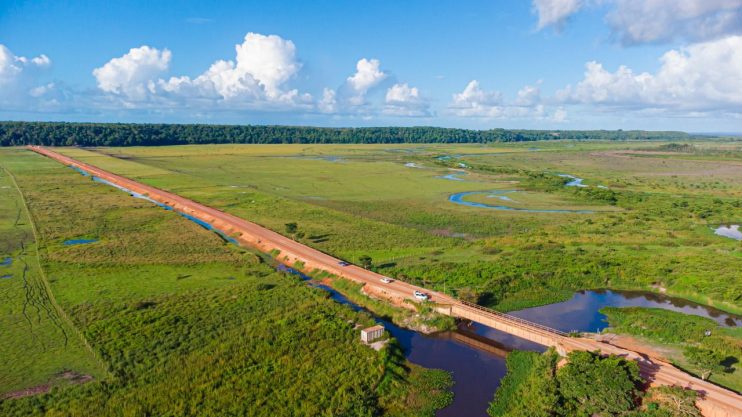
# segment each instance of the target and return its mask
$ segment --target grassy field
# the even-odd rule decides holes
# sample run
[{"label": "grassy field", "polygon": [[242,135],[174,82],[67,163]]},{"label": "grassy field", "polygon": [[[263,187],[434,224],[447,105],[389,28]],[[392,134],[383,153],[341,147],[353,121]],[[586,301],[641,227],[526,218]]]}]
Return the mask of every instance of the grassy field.
[{"label": "grassy field", "polygon": [[[307,244],[352,261],[368,254],[378,271],[456,295],[473,294],[481,303],[504,310],[542,304],[567,297],[571,291],[584,288],[663,289],[668,293],[737,313],[742,312],[742,282],[737,271],[742,270],[741,242],[713,235],[713,226],[742,221],[742,146],[737,142],[702,142],[681,150],[656,142],[559,142],[480,145],[220,145],[84,149],[64,148],[63,153],[222,209],[284,233],[284,223],[297,222]],[[462,206],[447,200],[452,193],[517,189],[510,197],[517,202],[496,201],[520,208],[553,209],[591,209],[595,213],[537,213]],[[568,187],[562,173],[584,178],[585,187]],[[485,193],[470,196],[471,201],[494,200]],[[453,174],[458,180],[443,177]]]},{"label": "grassy field", "polygon": [[48,287],[45,276],[40,267],[33,227],[26,210],[24,201],[9,171],[0,168],[0,261],[4,262],[0,269],[0,295],[2,307],[0,317],[1,332],[0,345],[0,393],[14,392],[44,384],[63,384],[68,381],[62,375],[69,370],[99,378],[105,376],[105,367],[86,346],[86,342],[71,324],[68,318],[58,307]]},{"label": "grassy field", "polygon": [[[220,237],[175,214],[91,180],[55,162],[21,149],[0,149],[0,164],[15,176],[39,233],[35,239],[18,190],[4,170],[0,179],[2,234],[0,257],[13,257],[11,266],[0,266],[1,275],[12,274],[12,278],[0,279],[0,293],[3,297],[0,396],[26,389],[45,390],[44,384],[55,386],[47,394],[0,400],[0,416],[121,416],[144,415],[213,416],[292,415],[299,416],[338,415],[430,415],[450,400],[448,374],[407,364],[395,344],[378,352],[359,343],[356,326],[372,323],[371,317],[330,300],[326,293],[309,287],[294,277],[277,272],[254,253],[225,243]],[[66,245],[72,239],[94,239],[94,243]]]}]

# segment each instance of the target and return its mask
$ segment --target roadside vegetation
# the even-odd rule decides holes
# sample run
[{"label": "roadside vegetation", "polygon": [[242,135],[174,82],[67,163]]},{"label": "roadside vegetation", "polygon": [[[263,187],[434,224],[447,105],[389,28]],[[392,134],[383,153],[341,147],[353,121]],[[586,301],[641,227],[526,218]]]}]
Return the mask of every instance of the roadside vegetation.
[{"label": "roadside vegetation", "polygon": [[[71,324],[64,332],[44,297],[29,301],[21,283],[26,276],[30,287],[39,272],[31,266],[24,277],[24,264],[33,265],[34,240],[27,230],[31,223],[21,214],[19,198],[0,199],[2,218],[2,256],[13,256],[13,265],[0,268],[14,277],[0,280],[0,292],[5,300],[0,318],[3,336],[0,346],[2,357],[19,360],[0,362],[0,416],[127,416],[138,415],[219,416],[293,415],[297,416],[372,415],[413,416],[428,415],[451,402],[450,377],[446,372],[423,369],[406,362],[395,342],[378,352],[360,343],[356,326],[372,324],[371,317],[330,300],[325,292],[309,287],[295,277],[277,272],[252,252],[226,243],[222,238],[181,217],[82,176],[68,168],[27,151],[0,150],[2,165],[14,174],[25,196],[38,231],[40,260],[52,294]],[[1,176],[0,193],[12,197],[7,176]],[[33,327],[22,320],[24,302]],[[64,244],[72,239],[87,239],[88,243]],[[75,328],[83,338],[75,338]],[[90,352],[81,341],[89,342]]]},{"label": "roadside vegetation", "polygon": [[673,387],[652,388],[646,393],[641,392],[642,382],[637,364],[615,356],[603,357],[591,352],[573,352],[568,355],[565,365],[558,367],[559,356],[551,350],[543,354],[523,351],[514,351],[509,354],[506,360],[508,372],[502,381],[488,410],[489,415],[495,417],[557,417],[621,416],[644,417],[700,417],[700,413],[694,405],[695,392]]},{"label": "roadside vegetation", "polygon": [[636,336],[649,343],[661,346],[671,353],[669,358],[681,368],[691,372],[702,378],[730,388],[738,392],[742,392],[742,373],[740,361],[742,357],[742,330],[738,327],[722,327],[712,320],[706,318],[659,309],[641,308],[605,308],[600,311],[607,316],[610,325],[609,332]]}]

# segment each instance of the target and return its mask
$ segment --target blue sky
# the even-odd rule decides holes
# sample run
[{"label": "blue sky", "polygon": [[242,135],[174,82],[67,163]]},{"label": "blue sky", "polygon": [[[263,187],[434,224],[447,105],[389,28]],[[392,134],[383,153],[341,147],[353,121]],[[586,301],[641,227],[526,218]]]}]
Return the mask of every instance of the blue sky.
[{"label": "blue sky", "polygon": [[96,2],[40,1],[30,2],[1,0],[0,5],[0,120],[32,120],[310,124],[328,126],[425,125],[478,128],[613,128],[682,129],[691,131],[742,132],[742,0],[651,0],[417,1],[250,1],[230,2],[152,1]]}]

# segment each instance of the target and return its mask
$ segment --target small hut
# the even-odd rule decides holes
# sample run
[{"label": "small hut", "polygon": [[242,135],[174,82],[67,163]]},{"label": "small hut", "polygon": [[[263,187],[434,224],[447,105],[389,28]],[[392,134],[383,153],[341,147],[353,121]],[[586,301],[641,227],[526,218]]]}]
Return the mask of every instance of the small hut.
[{"label": "small hut", "polygon": [[366,343],[370,343],[379,338],[383,335],[384,329],[383,325],[374,325],[376,326],[369,327],[361,330],[361,338],[362,342]]}]

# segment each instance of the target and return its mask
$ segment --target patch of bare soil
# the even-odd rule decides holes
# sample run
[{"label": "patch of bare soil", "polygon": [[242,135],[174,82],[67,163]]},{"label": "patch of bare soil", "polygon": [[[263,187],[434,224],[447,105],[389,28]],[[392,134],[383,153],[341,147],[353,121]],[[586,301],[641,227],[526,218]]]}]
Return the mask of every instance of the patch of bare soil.
[{"label": "patch of bare soil", "polygon": [[635,337],[628,335],[623,335],[607,333],[598,336],[599,340],[624,349],[636,352],[640,354],[648,356],[650,358],[666,362],[671,362],[671,358],[677,353],[674,349],[653,344],[645,340],[641,340]]},{"label": "patch of bare soil", "polygon": [[450,229],[435,229],[430,232],[434,235],[445,237],[462,238],[466,239],[470,236],[466,233],[462,233],[456,232]]},{"label": "patch of bare soil", "polygon": [[34,387],[7,393],[0,396],[0,399],[16,399],[40,394],[47,393],[52,387],[61,384],[59,383],[82,384],[91,381],[94,379],[91,375],[84,375],[70,370],[66,370],[55,375],[49,383],[41,384]]}]

